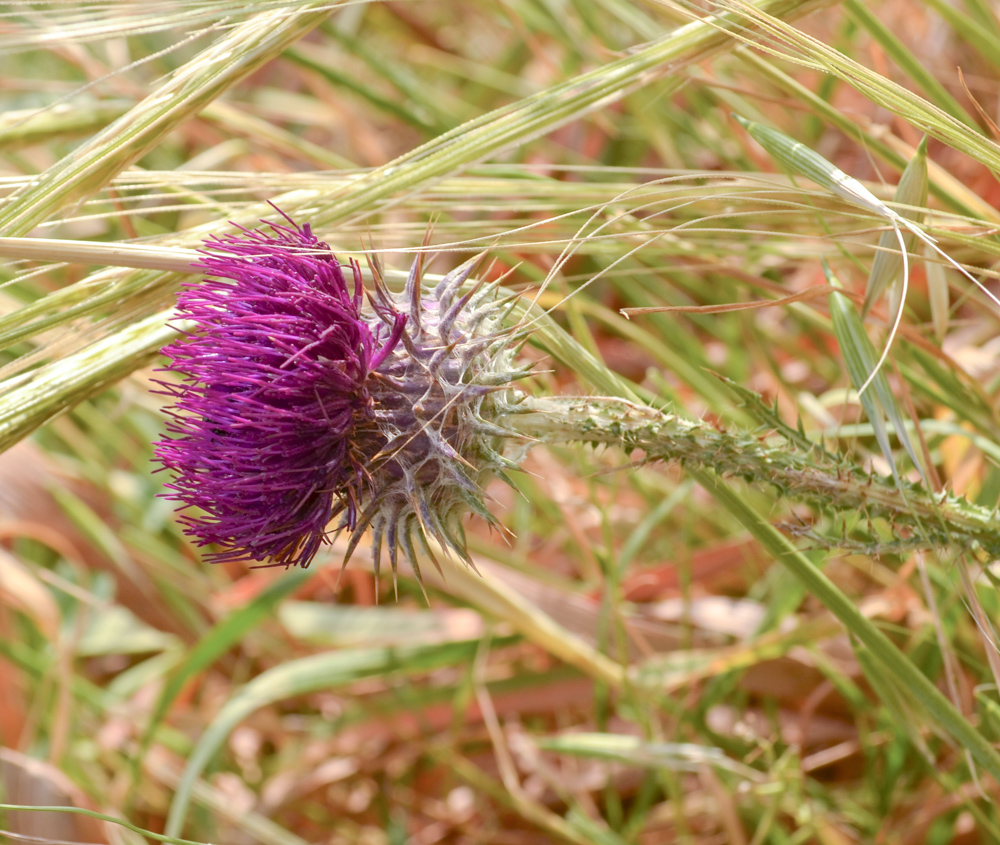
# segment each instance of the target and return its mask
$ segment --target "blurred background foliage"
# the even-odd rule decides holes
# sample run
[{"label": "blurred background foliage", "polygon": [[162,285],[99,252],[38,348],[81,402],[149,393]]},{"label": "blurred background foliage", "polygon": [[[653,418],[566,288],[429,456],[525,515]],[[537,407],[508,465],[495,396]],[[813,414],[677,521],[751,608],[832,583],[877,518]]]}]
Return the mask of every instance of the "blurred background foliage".
[{"label": "blurred background foliage", "polygon": [[[556,321],[524,354],[538,362],[529,388],[540,396],[606,393],[610,384],[684,417],[761,440],[783,426],[850,467],[959,495],[992,513],[1000,497],[1000,348],[997,329],[998,119],[1000,16],[988,0],[646,2],[642,0],[506,0],[481,3],[178,0],[154,3],[0,3],[0,236],[34,238],[42,253],[4,239],[0,301],[0,772],[6,804],[61,805],[113,817],[5,810],[0,825],[12,841],[143,842],[156,833],[205,843],[488,842],[970,843],[1000,841],[996,783],[890,671],[727,508],[682,470],[612,448],[536,447],[511,488],[491,486],[491,509],[514,535],[510,542],[470,519],[470,550],[485,579],[425,567],[429,604],[409,572],[401,572],[399,601],[379,604],[365,553],[340,574],[341,540],[304,572],[205,565],[179,531],[149,459],[163,420],[149,385],[174,293],[204,237],[276,215],[266,201],[311,224],[344,257],[373,250],[402,271],[432,225],[430,271],[440,273],[485,248],[512,290],[537,291]],[[732,495],[780,529],[955,707],[985,742],[1000,740],[997,582],[989,555],[970,543],[935,544],[867,514],[787,501],[769,485],[732,481]],[[873,271],[875,256],[896,248],[883,218],[781,168],[731,115],[779,128],[923,226],[983,287],[915,247],[902,320],[876,400],[858,396],[851,362],[883,349],[901,292],[898,267]],[[895,186],[926,135],[927,196],[897,196]],[[858,311],[872,285],[886,288],[861,325]],[[143,263],[112,248],[123,241],[142,246]],[[89,242],[85,258],[63,241]]]}]

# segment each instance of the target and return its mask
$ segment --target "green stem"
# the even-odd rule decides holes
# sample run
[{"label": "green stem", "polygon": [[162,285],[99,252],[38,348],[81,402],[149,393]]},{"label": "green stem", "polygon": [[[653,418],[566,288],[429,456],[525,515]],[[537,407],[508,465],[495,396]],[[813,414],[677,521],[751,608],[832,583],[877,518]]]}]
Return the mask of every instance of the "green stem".
[{"label": "green stem", "polygon": [[506,418],[503,425],[539,441],[616,444],[627,452],[642,450],[648,461],[677,461],[690,471],[712,470],[721,476],[735,476],[754,483],[769,483],[789,498],[823,508],[863,513],[870,518],[886,518],[897,530],[901,525],[914,530],[926,546],[939,547],[957,543],[967,548],[983,547],[992,557],[1000,557],[1000,525],[991,511],[954,496],[935,496],[916,484],[900,490],[892,480],[868,473],[817,448],[809,450],[782,437],[766,437],[754,432],[734,432],[718,429],[708,422],[689,420],[621,399],[594,397],[526,398],[522,404],[523,413]]}]

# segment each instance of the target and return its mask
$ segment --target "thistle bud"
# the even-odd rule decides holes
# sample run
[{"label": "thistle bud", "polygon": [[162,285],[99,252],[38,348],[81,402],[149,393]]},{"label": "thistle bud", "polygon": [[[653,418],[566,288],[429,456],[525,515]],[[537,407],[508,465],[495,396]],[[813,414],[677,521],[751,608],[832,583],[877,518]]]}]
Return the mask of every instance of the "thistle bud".
[{"label": "thistle bud", "polygon": [[271,565],[306,567],[332,532],[349,531],[348,557],[371,527],[376,574],[384,542],[395,574],[400,547],[416,566],[414,538],[428,551],[428,537],[466,556],[461,517],[470,510],[494,523],[483,502],[483,483],[513,464],[502,455],[503,439],[517,436],[498,423],[516,408],[518,397],[509,385],[526,373],[514,366],[516,328],[504,328],[505,309],[496,300],[496,285],[468,283],[477,262],[470,261],[445,276],[434,288],[423,288],[420,257],[414,263],[402,293],[392,293],[385,284],[378,263],[371,263],[376,288],[366,303],[360,268],[353,260],[345,267],[309,228],[288,222],[207,241],[200,266],[209,277],[181,289],[176,315],[192,327],[163,351],[180,381],[157,381],[174,403],[166,409],[168,437],[156,444],[156,460],[175,475],[166,497],[181,502],[181,522],[199,546],[218,546],[207,558],[213,562],[247,559]]}]

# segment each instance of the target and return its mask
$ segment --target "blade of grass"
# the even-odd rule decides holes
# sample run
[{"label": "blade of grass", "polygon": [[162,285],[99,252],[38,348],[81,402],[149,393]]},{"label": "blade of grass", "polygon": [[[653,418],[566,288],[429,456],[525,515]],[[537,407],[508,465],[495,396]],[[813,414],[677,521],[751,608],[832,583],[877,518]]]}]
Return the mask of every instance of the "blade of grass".
[{"label": "blade of grass", "polygon": [[589,758],[615,760],[629,765],[653,768],[663,767],[681,771],[697,771],[706,766],[733,773],[750,782],[759,782],[764,779],[760,772],[727,757],[721,749],[686,743],[671,743],[649,742],[635,736],[604,733],[574,733],[537,739],[535,743],[539,748],[565,754]]},{"label": "blade of grass", "polygon": [[79,815],[88,817],[125,828],[127,830],[158,842],[163,842],[169,845],[205,845],[193,840],[181,839],[173,836],[160,834],[144,829],[125,820],[101,813],[81,808],[65,806],[43,806],[8,804],[0,804],[0,810],[9,811],[44,812],[53,812]]},{"label": "blade of grass", "polygon": [[[884,418],[888,416],[894,427],[897,437],[906,450],[916,468],[924,475],[923,465],[918,459],[907,432],[903,416],[896,402],[884,373],[877,369],[877,357],[876,352],[852,303],[842,293],[832,293],[829,300],[834,332],[839,345],[852,383],[858,391],[860,400],[873,429],[883,455],[889,464],[898,485],[902,485],[892,453]],[[824,263],[824,271],[831,286],[838,288],[843,287]],[[861,392],[860,387],[870,382],[872,390]]]},{"label": "blade of grass", "polygon": [[925,246],[924,251],[924,263],[927,282],[928,297],[935,337],[939,343],[943,342],[948,330],[950,306],[950,293],[945,268],[936,260],[932,251]]},{"label": "blade of grass", "polygon": [[[389,648],[357,649],[317,654],[287,662],[262,673],[236,692],[226,703],[201,737],[190,756],[171,805],[165,829],[167,837],[178,837],[184,826],[193,787],[201,773],[235,727],[247,716],[259,709],[275,702],[316,691],[335,689],[366,678],[378,677],[385,678],[422,673],[443,667],[467,664],[473,660],[479,647],[479,639],[442,644]],[[517,638],[497,640],[496,647],[503,647]]]},{"label": "blade of grass", "polygon": [[[862,320],[866,317],[870,309],[889,285],[895,282],[903,263],[903,257],[896,250],[895,232],[886,231],[880,237],[867,284],[865,299],[861,312]],[[901,208],[900,214],[919,224],[924,214],[914,209],[924,207],[927,201],[928,183],[925,138],[919,146],[916,155],[907,166],[900,179],[894,199],[897,204],[914,208]],[[903,235],[903,247],[912,254],[916,239],[912,231]],[[906,303],[900,302],[900,308]]]}]

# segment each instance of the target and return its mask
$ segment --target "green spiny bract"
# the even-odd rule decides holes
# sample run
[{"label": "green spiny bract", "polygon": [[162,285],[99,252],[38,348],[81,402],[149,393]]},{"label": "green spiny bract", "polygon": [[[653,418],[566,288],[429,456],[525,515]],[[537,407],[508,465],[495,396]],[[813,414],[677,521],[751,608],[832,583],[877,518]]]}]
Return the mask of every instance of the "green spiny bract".
[{"label": "green spiny bract", "polygon": [[393,326],[401,314],[406,319],[399,343],[374,374],[371,388],[377,422],[385,444],[369,463],[372,497],[353,533],[348,554],[352,552],[368,524],[373,528],[373,554],[377,571],[383,541],[395,573],[398,548],[402,548],[419,573],[413,541],[416,537],[433,559],[426,540],[429,536],[467,560],[461,517],[470,510],[497,527],[483,500],[483,486],[492,477],[517,466],[502,454],[505,439],[522,437],[497,423],[517,410],[522,396],[510,386],[528,372],[514,364],[523,334],[519,326],[507,327],[508,308],[497,300],[498,283],[468,282],[480,261],[474,258],[444,276],[433,288],[422,286],[422,258],[415,259],[402,293],[394,294],[385,285],[379,263],[371,262],[376,287],[371,306],[384,326]]}]

